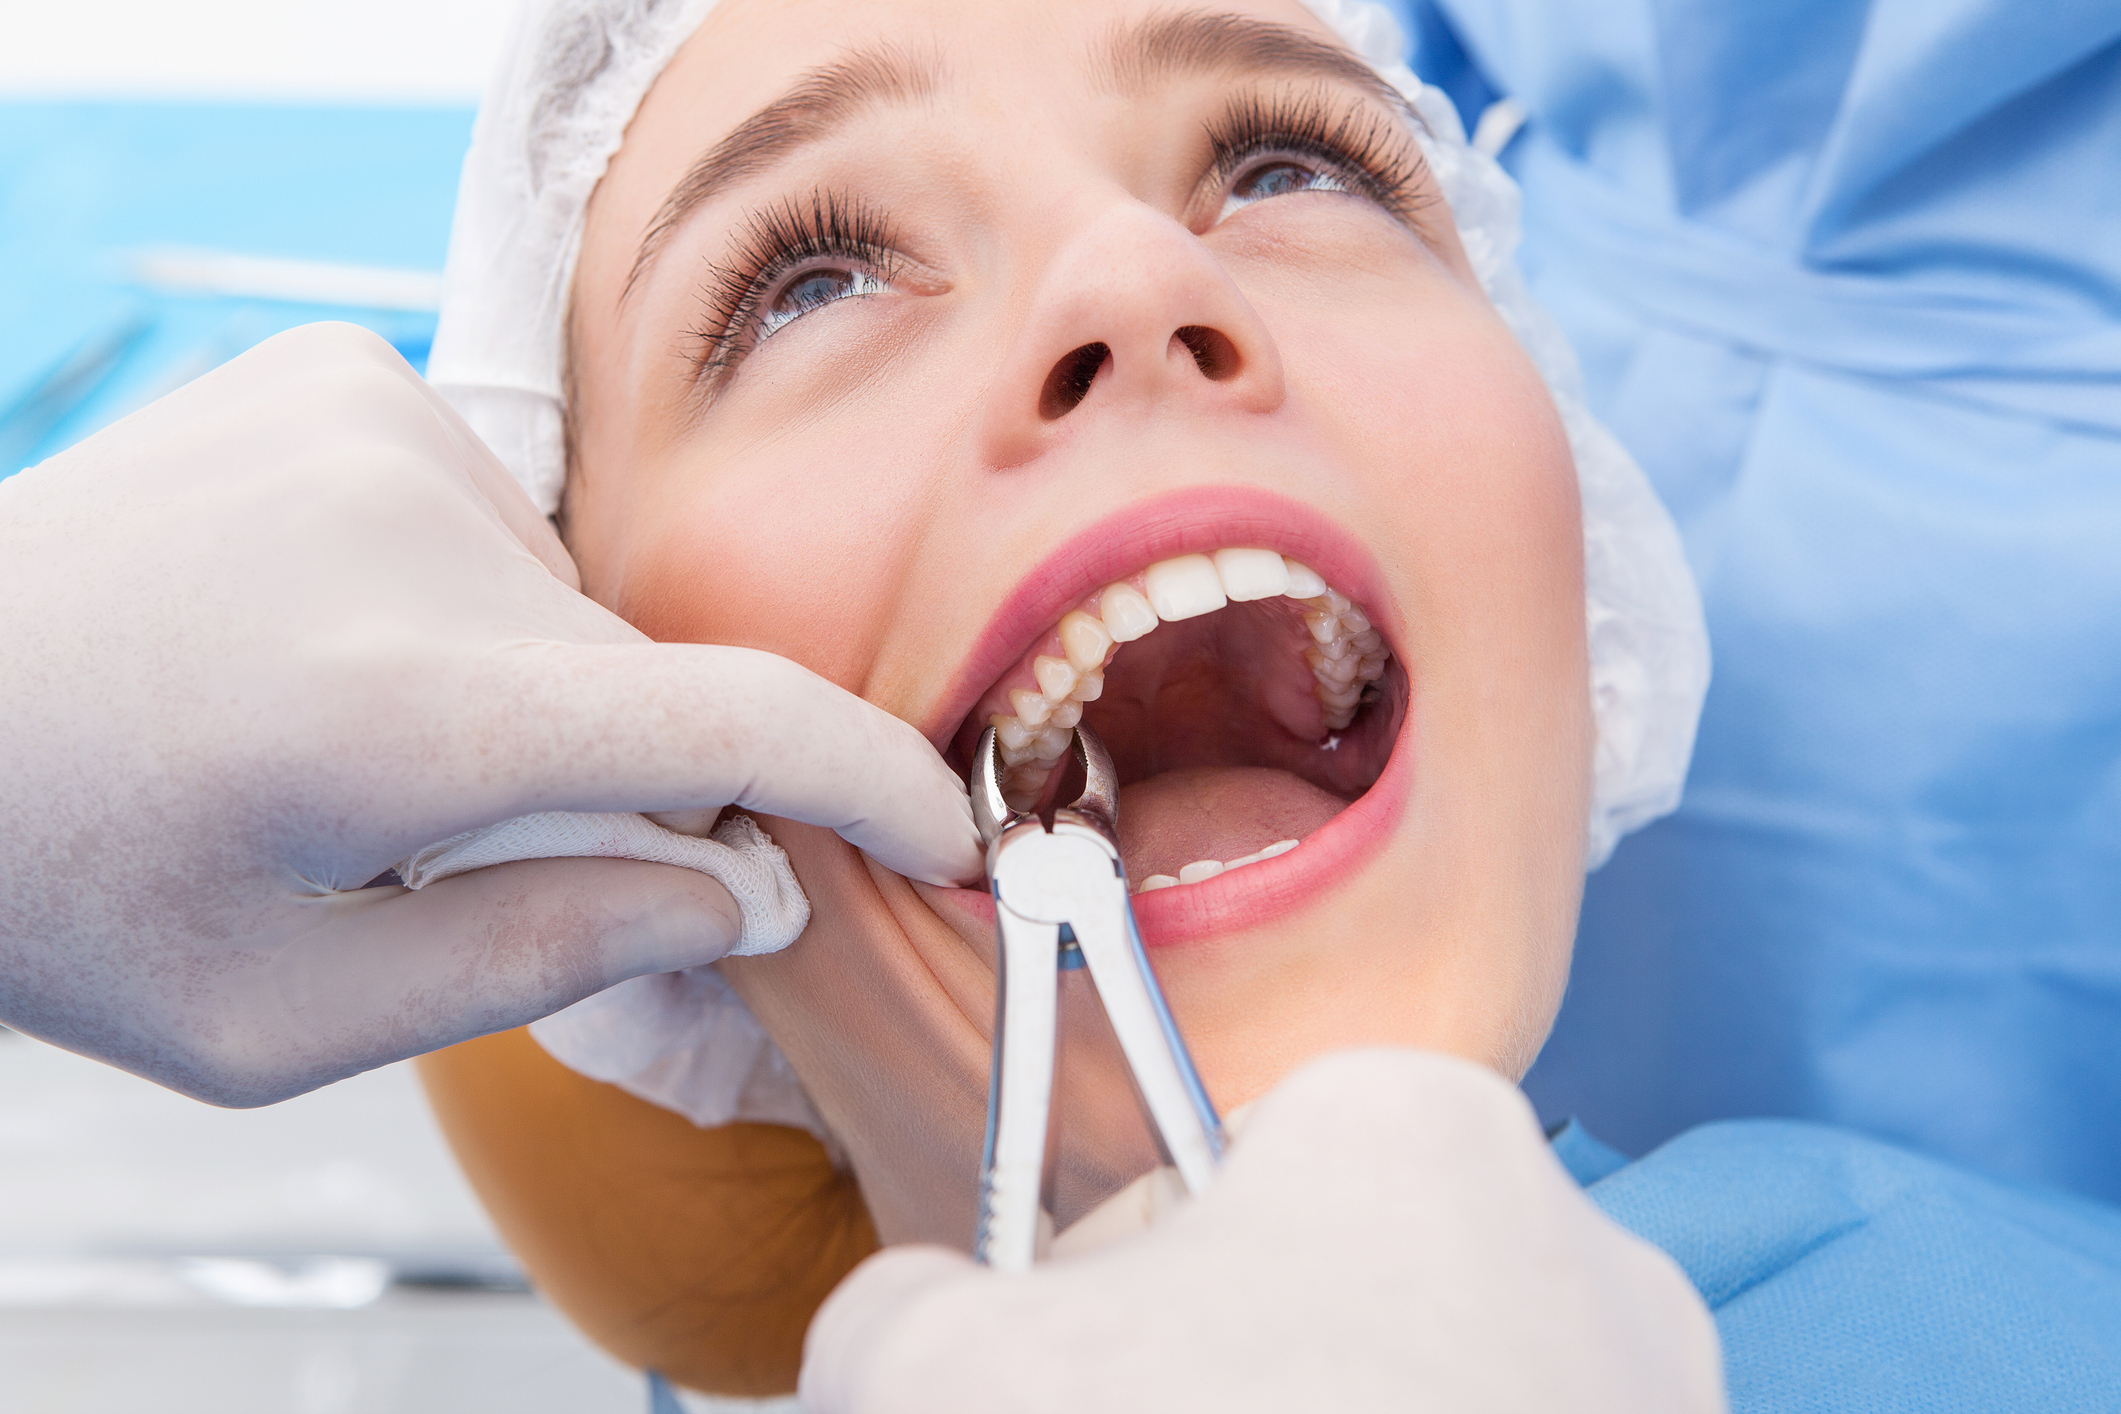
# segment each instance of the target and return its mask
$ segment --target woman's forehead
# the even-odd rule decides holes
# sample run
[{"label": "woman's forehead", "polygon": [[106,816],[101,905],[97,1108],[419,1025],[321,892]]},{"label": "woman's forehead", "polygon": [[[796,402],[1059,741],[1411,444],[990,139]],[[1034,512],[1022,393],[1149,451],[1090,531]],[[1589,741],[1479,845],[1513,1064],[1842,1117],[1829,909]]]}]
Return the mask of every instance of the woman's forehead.
[{"label": "woman's forehead", "polygon": [[1133,0],[946,0],[721,0],[656,83],[627,139],[629,147],[667,116],[682,116],[690,138],[717,137],[762,114],[802,106],[795,129],[883,104],[921,100],[945,106],[1057,96],[1086,99],[1135,96],[1188,74],[1246,73],[1339,78],[1397,103],[1397,96],[1298,0],[1223,0],[1192,6]]},{"label": "woman's forehead", "polygon": [[650,89],[594,204],[646,237],[632,262],[635,276],[654,258],[660,237],[680,225],[694,206],[848,130],[916,108],[956,123],[961,136],[975,145],[996,119],[1036,107],[1065,120],[1081,106],[1151,97],[1176,82],[1247,78],[1339,83],[1417,119],[1396,91],[1350,51],[1297,0],[1240,0],[1179,8],[1149,0],[1073,0],[1066,6],[1028,0],[722,0]]},{"label": "woman's forehead", "polygon": [[1277,30],[1338,46],[1335,36],[1300,0],[1219,0],[1175,5],[1166,0],[987,0],[720,0],[671,66],[703,78],[711,71],[721,79],[716,96],[747,112],[807,71],[868,54],[903,58],[933,81],[940,97],[972,92],[984,82],[1012,87],[1047,80],[1114,88],[1149,76],[1157,61],[1233,59],[1248,43]]}]

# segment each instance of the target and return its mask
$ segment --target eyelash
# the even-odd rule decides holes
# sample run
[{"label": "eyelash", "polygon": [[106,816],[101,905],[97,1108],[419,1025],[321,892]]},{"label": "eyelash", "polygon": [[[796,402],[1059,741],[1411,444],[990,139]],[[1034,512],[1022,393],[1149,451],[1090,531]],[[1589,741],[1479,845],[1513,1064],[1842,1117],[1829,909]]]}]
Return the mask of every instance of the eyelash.
[{"label": "eyelash", "polygon": [[696,379],[705,381],[731,369],[763,334],[758,331],[762,307],[783,279],[811,260],[829,259],[867,268],[888,285],[901,265],[898,239],[880,212],[862,202],[845,200],[828,192],[815,192],[806,205],[791,200],[749,214],[730,263],[711,266],[701,326],[690,333],[696,347],[692,357]]},{"label": "eyelash", "polygon": [[1206,130],[1215,156],[1203,186],[1227,191],[1249,164],[1264,156],[1304,157],[1322,163],[1359,195],[1369,198],[1404,223],[1417,225],[1420,212],[1431,203],[1426,163],[1404,128],[1366,105],[1351,104],[1338,112],[1323,92],[1267,97],[1255,94],[1233,101],[1222,117]]},{"label": "eyelash", "polygon": [[[784,278],[813,260],[832,260],[866,268],[888,286],[903,265],[899,241],[885,217],[872,206],[816,191],[805,206],[792,199],[749,215],[730,262],[711,266],[700,327],[691,331],[693,375],[702,384],[727,374],[767,333],[760,328],[762,307]],[[1310,159],[1406,224],[1416,225],[1419,212],[1431,203],[1424,160],[1402,127],[1361,103],[1337,112],[1324,93],[1238,98],[1207,131],[1213,157],[1201,186],[1225,191],[1257,158],[1274,156]]]}]

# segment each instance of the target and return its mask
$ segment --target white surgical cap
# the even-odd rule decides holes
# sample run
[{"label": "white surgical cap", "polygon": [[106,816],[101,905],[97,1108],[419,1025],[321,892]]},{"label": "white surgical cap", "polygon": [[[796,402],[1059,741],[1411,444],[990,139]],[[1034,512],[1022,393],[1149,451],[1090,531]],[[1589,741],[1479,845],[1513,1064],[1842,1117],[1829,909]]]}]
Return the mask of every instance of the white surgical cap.
[{"label": "white surgical cap", "polygon": [[[548,514],[557,509],[564,480],[564,330],[587,202],[648,88],[715,0],[528,0],[479,112],[462,177],[429,376]],[[1634,460],[1588,412],[1575,359],[1558,328],[1530,296],[1512,259],[1518,237],[1518,189],[1494,161],[1468,146],[1456,108],[1403,64],[1404,36],[1385,8],[1367,0],[1306,0],[1310,7],[1414,104],[1427,128],[1418,135],[1484,290],[1546,379],[1571,444],[1582,492],[1591,688],[1598,732],[1585,858],[1590,869],[1604,863],[1620,836],[1676,808],[1708,679],[1708,649],[1700,602],[1672,523]],[[744,1119],[800,1125],[833,1143],[771,1039],[710,967],[634,979],[533,1025],[533,1035],[560,1061],[708,1126]]]}]

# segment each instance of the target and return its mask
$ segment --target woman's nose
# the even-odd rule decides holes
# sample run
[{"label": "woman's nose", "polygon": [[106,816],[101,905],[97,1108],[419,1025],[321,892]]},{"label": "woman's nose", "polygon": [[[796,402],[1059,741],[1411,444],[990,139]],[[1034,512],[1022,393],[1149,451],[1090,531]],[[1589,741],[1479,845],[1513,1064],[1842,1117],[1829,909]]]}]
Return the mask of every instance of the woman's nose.
[{"label": "woman's nose", "polygon": [[983,440],[989,465],[1007,467],[1032,460],[1087,419],[1191,410],[1202,413],[1265,413],[1280,407],[1286,392],[1278,352],[1263,322],[1209,248],[1185,226],[1148,206],[1128,201],[1105,211],[1065,238],[1036,277],[1027,312],[996,387]]}]

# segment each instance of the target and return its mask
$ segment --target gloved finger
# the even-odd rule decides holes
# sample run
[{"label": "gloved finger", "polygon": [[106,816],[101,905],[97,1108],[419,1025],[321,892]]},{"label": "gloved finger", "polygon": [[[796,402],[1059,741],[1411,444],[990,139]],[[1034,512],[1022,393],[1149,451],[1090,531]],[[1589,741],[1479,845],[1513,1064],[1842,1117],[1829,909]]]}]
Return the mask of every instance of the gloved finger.
[{"label": "gloved finger", "polygon": [[542,809],[658,811],[730,805],[833,829],[893,871],[932,883],[950,884],[979,876],[981,851],[964,784],[915,728],[787,659],[756,650],[706,645],[646,644],[561,648],[511,661],[491,691],[516,719],[536,725],[509,754],[508,777],[517,795],[472,824]]},{"label": "gloved finger", "polygon": [[[504,864],[448,879],[419,890],[373,889],[306,900],[315,917],[246,979],[245,1017],[256,1023],[245,1046],[256,1054],[230,1057],[223,1093],[206,1096],[221,1103],[264,1104],[363,1070],[535,1020],[627,978],[709,963],[727,955],[743,931],[740,910],[726,888],[709,876],[678,866],[627,860],[557,859]],[[331,1057],[329,1072],[319,1070],[315,1057]]]},{"label": "gloved finger", "polygon": [[[318,446],[359,445],[394,436],[404,448],[422,451],[431,465],[455,473],[518,542],[570,589],[579,588],[579,573],[549,519],[540,513],[514,478],[450,405],[383,338],[360,326],[323,321],[277,334],[198,380],[200,392],[253,405],[266,416],[243,414],[229,422],[251,430],[292,423],[291,429]],[[310,415],[292,420],[270,414],[285,411],[291,400],[307,404]],[[188,411],[182,405],[172,405],[170,416]]]},{"label": "gloved finger", "polygon": [[540,512],[516,478],[438,391],[417,374],[389,343],[358,325],[333,324],[308,327],[335,332],[333,336],[367,344],[367,354],[406,381],[427,405],[459,452],[458,466],[511,532],[569,588],[580,589],[579,572],[550,518]]},{"label": "gloved finger", "polygon": [[887,1249],[868,1258],[843,1280],[818,1311],[805,1338],[798,1399],[806,1414],[889,1414],[909,1390],[920,1398],[921,1381],[893,1377],[883,1363],[915,1357],[903,1337],[908,1319],[918,1310],[923,1298],[968,1282],[993,1279],[961,1253],[935,1246],[902,1246]]},{"label": "gloved finger", "polygon": [[[1457,1301],[1429,1312],[1431,1332],[1447,1331],[1469,1311],[1478,1318],[1457,1334],[1470,1344],[1497,1310],[1524,1305],[1535,1284],[1550,1299],[1573,1289],[1597,1293],[1597,1300],[1559,1308],[1546,1341],[1560,1368],[1599,1372],[1599,1385],[1635,1391],[1611,1406],[1635,1411],[1723,1409],[1720,1350],[1713,1318],[1683,1271],[1669,1256],[1604,1215],[1560,1165],[1523,1093],[1487,1068],[1453,1056],[1379,1047],[1331,1054],[1301,1066],[1252,1108],[1220,1179],[1195,1205],[1237,1230],[1251,1230],[1338,1213],[1401,1212],[1397,1222],[1374,1233],[1379,1251],[1396,1251],[1399,1265],[1449,1272]],[[1320,1251],[1331,1245],[1331,1220],[1300,1246]],[[1292,1211],[1287,1196],[1301,1193],[1307,1206]]]}]

